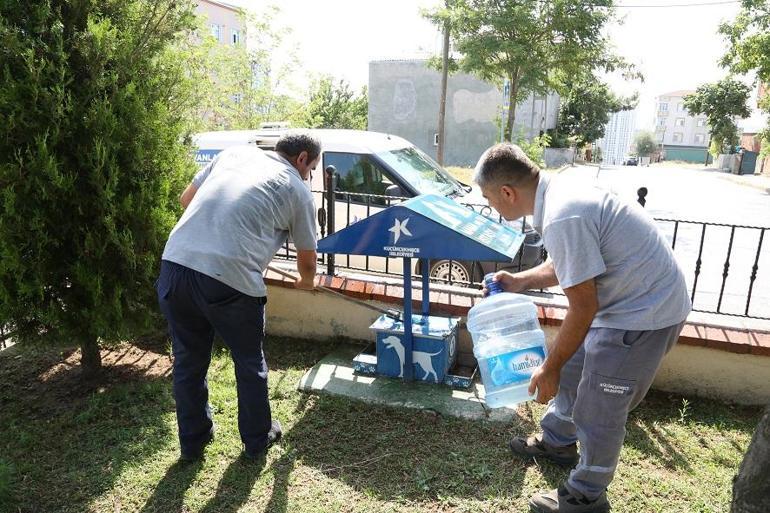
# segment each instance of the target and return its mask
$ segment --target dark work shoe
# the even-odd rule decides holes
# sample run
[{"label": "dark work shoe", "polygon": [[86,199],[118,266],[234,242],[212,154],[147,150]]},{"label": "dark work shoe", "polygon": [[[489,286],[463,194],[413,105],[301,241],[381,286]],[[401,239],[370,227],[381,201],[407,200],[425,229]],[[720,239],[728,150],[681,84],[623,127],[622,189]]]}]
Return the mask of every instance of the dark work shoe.
[{"label": "dark work shoe", "polygon": [[575,466],[579,460],[579,456],[576,444],[563,447],[558,447],[552,446],[544,442],[541,433],[527,438],[521,437],[515,437],[509,442],[509,446],[514,455],[529,459],[530,458],[546,458],[560,465],[567,466]]},{"label": "dark work shoe", "polygon": [[209,443],[213,441],[215,437],[216,427],[212,423],[212,426],[208,434],[208,435],[197,449],[192,451],[182,450],[179,459],[182,461],[194,461],[202,458],[204,449]]},{"label": "dark work shoe", "polygon": [[606,513],[610,511],[610,505],[606,497],[606,492],[603,492],[596,500],[589,500],[583,497],[577,497],[573,495],[562,485],[559,489],[533,496],[529,502],[531,512],[536,513]]},{"label": "dark work shoe", "polygon": [[282,430],[280,422],[276,420],[272,420],[270,429],[267,435],[268,441],[266,447],[259,451],[250,451],[244,448],[243,454],[246,459],[252,460],[256,460],[264,456],[271,446],[279,442],[282,436]]}]

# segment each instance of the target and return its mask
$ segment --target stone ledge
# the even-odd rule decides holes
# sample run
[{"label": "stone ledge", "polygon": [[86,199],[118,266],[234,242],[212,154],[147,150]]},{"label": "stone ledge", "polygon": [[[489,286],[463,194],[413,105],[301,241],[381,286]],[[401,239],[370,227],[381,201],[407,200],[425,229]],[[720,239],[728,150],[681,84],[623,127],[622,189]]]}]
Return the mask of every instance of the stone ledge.
[{"label": "stone ledge", "polygon": [[[739,354],[770,356],[770,332],[756,329],[743,329],[696,322],[687,322],[679,340],[679,344],[704,347]],[[403,300],[403,286],[390,283],[367,281],[344,276],[332,276],[321,274],[316,277],[316,284],[333,290],[356,299],[392,304],[401,304]],[[480,294],[454,292],[446,289],[431,290],[431,312],[454,316],[466,316],[469,309],[481,299]],[[566,313],[566,307],[545,304],[534,297],[535,302],[538,306],[538,313],[542,326],[560,326]],[[293,281],[269,270],[265,275],[265,281],[267,285],[291,288]],[[417,313],[421,307],[422,291],[416,287],[413,291],[413,308]]]}]

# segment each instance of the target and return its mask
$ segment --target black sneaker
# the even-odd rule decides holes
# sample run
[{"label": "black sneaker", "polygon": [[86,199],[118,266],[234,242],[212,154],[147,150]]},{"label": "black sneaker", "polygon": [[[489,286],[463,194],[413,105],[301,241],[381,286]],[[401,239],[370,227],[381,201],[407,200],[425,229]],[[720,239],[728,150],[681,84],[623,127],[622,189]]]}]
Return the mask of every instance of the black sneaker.
[{"label": "black sneaker", "polygon": [[525,438],[523,437],[515,437],[509,442],[509,446],[512,452],[516,455],[527,459],[534,458],[546,458],[560,465],[572,467],[578,463],[579,457],[576,444],[572,444],[564,447],[558,447],[552,446],[544,442],[541,434]]},{"label": "black sneaker", "polygon": [[583,497],[578,497],[569,492],[563,485],[556,490],[553,490],[547,493],[538,494],[532,497],[529,502],[530,511],[534,513],[608,513],[610,510],[610,504],[606,497],[606,492],[603,492],[596,500],[589,500]]},{"label": "black sneaker", "polygon": [[279,442],[282,436],[282,428],[280,422],[276,420],[272,420],[270,429],[267,435],[268,441],[266,447],[259,451],[248,451],[244,447],[243,454],[246,459],[252,460],[256,460],[264,456],[271,446]]},{"label": "black sneaker", "polygon": [[202,458],[205,447],[215,439],[216,426],[213,424],[207,436],[201,444],[196,450],[189,451],[183,450],[181,451],[179,459],[182,461],[194,461]]}]

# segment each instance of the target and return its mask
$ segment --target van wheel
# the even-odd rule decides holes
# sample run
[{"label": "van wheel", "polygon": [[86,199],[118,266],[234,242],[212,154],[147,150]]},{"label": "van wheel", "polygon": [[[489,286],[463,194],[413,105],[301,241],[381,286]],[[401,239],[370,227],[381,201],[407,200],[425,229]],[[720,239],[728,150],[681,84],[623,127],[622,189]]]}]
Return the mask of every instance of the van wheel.
[{"label": "van wheel", "polygon": [[442,259],[431,263],[430,272],[430,278],[449,282],[451,277],[451,283],[473,283],[475,279],[480,277],[480,269],[467,262]]}]

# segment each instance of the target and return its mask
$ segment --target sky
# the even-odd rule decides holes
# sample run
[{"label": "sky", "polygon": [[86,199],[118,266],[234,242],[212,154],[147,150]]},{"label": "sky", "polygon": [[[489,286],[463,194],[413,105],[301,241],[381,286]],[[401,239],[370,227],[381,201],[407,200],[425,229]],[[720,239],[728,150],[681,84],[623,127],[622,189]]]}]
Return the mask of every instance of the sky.
[{"label": "sky", "polygon": [[[368,83],[368,64],[371,60],[427,57],[441,51],[441,36],[437,29],[420,15],[420,9],[439,5],[437,0],[281,0],[277,25],[292,28],[286,39],[296,46],[296,54],[304,69],[294,77],[297,87],[302,88],[306,73],[328,74],[336,78],[344,79],[357,89]],[[645,82],[626,83],[619,77],[609,77],[609,83],[617,93],[626,95],[639,90],[638,128],[652,128],[656,96],[675,90],[694,89],[701,84],[718,80],[726,75],[726,71],[718,66],[718,61],[724,52],[726,42],[716,33],[720,22],[732,19],[739,11],[739,2],[726,0],[619,0],[618,13],[624,22],[608,27],[608,34],[618,53],[637,65],[645,76]],[[268,0],[226,0],[230,3],[257,13],[275,3]],[[687,7],[675,6],[681,4],[699,4]]]}]

